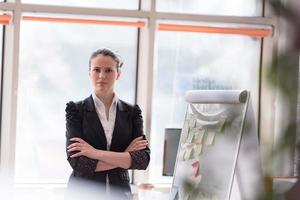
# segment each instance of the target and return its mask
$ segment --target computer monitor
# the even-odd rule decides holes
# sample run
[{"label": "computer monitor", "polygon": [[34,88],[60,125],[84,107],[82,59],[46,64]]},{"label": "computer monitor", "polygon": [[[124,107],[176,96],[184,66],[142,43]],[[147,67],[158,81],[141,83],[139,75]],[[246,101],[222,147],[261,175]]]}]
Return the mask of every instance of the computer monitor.
[{"label": "computer monitor", "polygon": [[181,130],[180,128],[165,128],[164,150],[163,159],[163,176],[173,176],[174,169],[176,160],[179,142],[180,138]]}]

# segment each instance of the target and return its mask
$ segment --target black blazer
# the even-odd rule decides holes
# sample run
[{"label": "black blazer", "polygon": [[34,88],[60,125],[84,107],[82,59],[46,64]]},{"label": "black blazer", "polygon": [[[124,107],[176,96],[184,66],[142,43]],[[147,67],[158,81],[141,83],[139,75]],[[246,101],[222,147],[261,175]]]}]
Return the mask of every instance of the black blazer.
[{"label": "black blazer", "polygon": [[[76,103],[72,102],[67,103],[66,112],[66,146],[71,144],[70,138],[77,137],[81,138],[97,149],[106,150],[107,146],[107,143],[104,131],[101,123],[96,112],[92,94],[89,97],[82,101]],[[135,138],[143,135],[143,121],[140,109],[138,105],[131,105],[119,99],[117,106],[115,125],[111,142],[110,151],[119,152],[124,152],[132,140]],[[70,158],[70,156],[76,152],[67,153],[68,160],[73,170],[73,172],[70,177],[68,185],[71,187],[74,182],[83,180],[86,181],[105,184],[106,182],[106,176],[108,175],[111,186],[115,186],[125,191],[130,191],[129,177],[127,169],[120,168],[99,172],[94,172],[98,161],[83,156],[75,158]],[[140,151],[130,152],[132,163],[130,169],[146,169],[150,160],[150,150],[148,146],[146,149]]]}]

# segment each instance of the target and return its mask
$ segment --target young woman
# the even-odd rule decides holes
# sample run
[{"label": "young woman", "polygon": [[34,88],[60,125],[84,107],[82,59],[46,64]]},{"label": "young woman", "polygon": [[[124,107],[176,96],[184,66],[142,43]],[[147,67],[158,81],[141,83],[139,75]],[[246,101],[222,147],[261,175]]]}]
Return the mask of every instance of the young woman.
[{"label": "young woman", "polygon": [[[118,195],[123,195],[122,199],[126,197],[130,198],[130,188],[129,177],[127,169],[138,169],[145,170],[149,164],[150,158],[150,149],[143,133],[143,121],[140,109],[138,105],[131,105],[119,99],[114,91],[115,85],[121,74],[121,69],[122,64],[118,56],[112,51],[108,49],[99,49],[92,54],[89,61],[89,75],[92,87],[92,94],[87,98],[79,102],[68,102],[66,109],[66,141],[68,161],[73,169],[69,182],[69,186],[79,192],[81,187],[73,187],[76,183],[83,182],[92,187],[98,183],[103,185],[106,191],[119,191]],[[100,191],[100,186],[95,189]]]}]

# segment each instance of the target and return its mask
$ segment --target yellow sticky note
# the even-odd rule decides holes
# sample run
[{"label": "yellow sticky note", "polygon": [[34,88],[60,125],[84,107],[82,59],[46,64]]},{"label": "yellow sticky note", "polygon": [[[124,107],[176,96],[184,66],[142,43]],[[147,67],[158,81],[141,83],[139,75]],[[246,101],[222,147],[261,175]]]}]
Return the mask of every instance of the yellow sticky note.
[{"label": "yellow sticky note", "polygon": [[189,127],[191,128],[195,128],[196,126],[196,121],[197,119],[195,115],[192,115],[190,119],[189,120]]},{"label": "yellow sticky note", "polygon": [[186,143],[187,141],[187,139],[189,135],[189,129],[188,124],[183,126],[185,127],[184,128],[182,132],[181,143],[182,144]]},{"label": "yellow sticky note", "polygon": [[194,133],[192,139],[191,143],[196,144],[197,142],[197,138],[198,134],[196,133]]},{"label": "yellow sticky note", "polygon": [[195,133],[196,132],[192,131],[192,129],[190,129],[188,137],[186,141],[188,143],[192,143],[193,139],[195,135]]},{"label": "yellow sticky note", "polygon": [[199,183],[200,184],[202,176],[200,174],[196,177],[192,176],[188,177],[189,184],[190,182],[194,187],[198,187]]},{"label": "yellow sticky note", "polygon": [[196,143],[201,144],[203,143],[203,139],[205,132],[205,130],[204,129],[200,129],[197,134],[196,139]]},{"label": "yellow sticky note", "polygon": [[211,200],[219,200],[219,199],[216,195],[212,195]]},{"label": "yellow sticky note", "polygon": [[205,133],[204,142],[205,145],[212,145],[214,142],[216,132],[212,131],[207,131],[209,132]]},{"label": "yellow sticky note", "polygon": [[185,121],[183,127],[183,132],[188,132],[189,130],[189,125],[188,121]]},{"label": "yellow sticky note", "polygon": [[186,193],[185,192],[183,200],[189,200],[189,195],[190,194]]},{"label": "yellow sticky note", "polygon": [[190,120],[190,119],[192,115],[191,113],[187,113],[186,116],[186,120]]},{"label": "yellow sticky note", "polygon": [[200,120],[196,120],[196,127],[200,129],[201,128],[203,127],[201,123],[200,124]]},{"label": "yellow sticky note", "polygon": [[185,151],[183,150],[182,149],[179,153],[178,158],[180,161],[184,161],[184,155]]},{"label": "yellow sticky note", "polygon": [[189,159],[193,159],[194,157],[194,153],[195,155],[194,150],[194,148],[192,148],[191,151],[189,158]]},{"label": "yellow sticky note", "polygon": [[194,156],[193,154],[194,158],[198,156],[199,156],[202,151],[202,144],[196,144],[198,145],[194,146],[193,150]]},{"label": "yellow sticky note", "polygon": [[185,151],[184,156],[184,160],[189,160],[190,158],[192,148],[191,150],[191,148],[187,148]]}]

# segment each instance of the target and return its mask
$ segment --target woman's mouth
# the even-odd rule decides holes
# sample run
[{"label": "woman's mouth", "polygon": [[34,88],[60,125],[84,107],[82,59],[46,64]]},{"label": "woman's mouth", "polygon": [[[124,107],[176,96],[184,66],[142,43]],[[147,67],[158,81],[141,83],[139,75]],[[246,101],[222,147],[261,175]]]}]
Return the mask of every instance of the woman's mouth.
[{"label": "woman's mouth", "polygon": [[95,84],[104,85],[108,83],[105,82],[98,82]]}]

